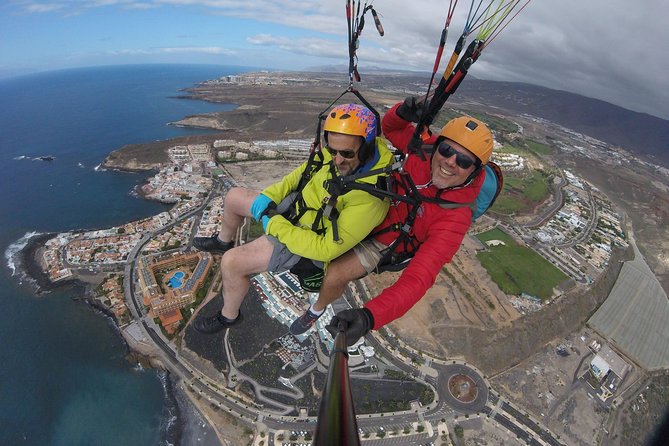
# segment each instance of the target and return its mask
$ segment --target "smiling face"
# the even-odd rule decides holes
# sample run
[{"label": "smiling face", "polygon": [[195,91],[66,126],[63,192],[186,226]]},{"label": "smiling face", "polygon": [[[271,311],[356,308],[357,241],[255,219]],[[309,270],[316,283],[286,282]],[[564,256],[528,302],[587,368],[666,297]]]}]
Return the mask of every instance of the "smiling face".
[{"label": "smiling face", "polygon": [[[360,164],[358,153],[363,142],[362,137],[333,132],[328,132],[327,144],[338,172],[342,176],[349,175],[354,172]],[[338,152],[352,152],[356,155],[349,159],[345,158]]]},{"label": "smiling face", "polygon": [[[476,169],[475,164],[466,169],[459,167],[456,163],[456,155],[446,158],[440,154],[436,149],[432,159],[431,166],[432,182],[434,186],[440,189],[448,188],[460,185],[464,183],[472,172]],[[448,144],[454,149],[474,159],[477,159],[471,152],[456,142],[447,139]]]}]

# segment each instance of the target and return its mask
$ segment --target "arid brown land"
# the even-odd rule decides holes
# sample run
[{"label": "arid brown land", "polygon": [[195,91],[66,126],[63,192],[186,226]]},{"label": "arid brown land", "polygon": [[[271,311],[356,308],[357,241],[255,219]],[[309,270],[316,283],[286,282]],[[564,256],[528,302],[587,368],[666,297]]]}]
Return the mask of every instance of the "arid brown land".
[{"label": "arid brown land", "polygon": [[[445,267],[431,290],[406,316],[391,325],[391,329],[421,350],[442,357],[461,357],[475,364],[487,374],[495,374],[517,364],[538,351],[546,344],[578,330],[606,297],[618,273],[619,260],[630,257],[628,252],[616,252],[610,262],[611,268],[592,286],[575,288],[538,312],[521,317],[474,257],[477,242],[468,236],[453,262]],[[221,133],[126,147],[108,157],[107,166],[121,168],[130,160],[138,160],[134,165],[165,160],[164,150],[171,145],[227,138],[242,140],[304,138],[312,138],[316,127],[316,116],[347,87],[342,75],[342,84],[315,80],[305,85],[256,85],[206,84],[188,91],[189,97],[216,102],[239,104],[236,110],[185,118],[176,124],[217,129]],[[639,165],[623,167],[596,162],[584,157],[557,153],[540,160],[543,164],[569,168],[601,189],[632,218],[639,246],[665,287],[669,286],[669,268],[667,264],[667,213],[669,197],[666,179]],[[242,169],[247,173],[236,179],[252,188],[261,188],[268,180],[267,167],[274,162],[260,162],[246,165],[229,165],[231,170]],[[381,111],[404,96],[411,86],[401,89],[394,85],[391,91],[375,88],[370,91],[362,90],[365,97]],[[382,275],[373,275],[366,279],[372,292],[376,293],[392,283],[397,276],[387,273]],[[460,110],[501,115],[504,111],[461,100],[456,106]],[[535,123],[531,125],[524,122],[527,137],[545,140],[551,133]],[[278,162],[272,172],[278,175],[289,171],[290,166]],[[537,203],[537,213],[548,203]],[[348,93],[345,100],[357,100]],[[516,116],[507,116],[512,120],[521,120]]]}]

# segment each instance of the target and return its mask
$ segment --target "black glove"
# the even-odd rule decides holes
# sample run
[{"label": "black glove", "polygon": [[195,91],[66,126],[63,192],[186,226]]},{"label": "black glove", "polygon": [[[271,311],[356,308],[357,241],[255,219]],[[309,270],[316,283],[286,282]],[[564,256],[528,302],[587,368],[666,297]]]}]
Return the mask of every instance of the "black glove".
[{"label": "black glove", "polygon": [[357,342],[359,338],[367,334],[374,327],[374,319],[371,311],[365,308],[359,309],[348,309],[335,314],[326,328],[333,338],[334,338],[339,331],[340,324],[345,332],[347,345],[351,346]]},{"label": "black glove", "polygon": [[406,98],[402,104],[396,109],[396,114],[401,118],[407,121],[418,123],[423,113],[423,99],[412,96]]}]

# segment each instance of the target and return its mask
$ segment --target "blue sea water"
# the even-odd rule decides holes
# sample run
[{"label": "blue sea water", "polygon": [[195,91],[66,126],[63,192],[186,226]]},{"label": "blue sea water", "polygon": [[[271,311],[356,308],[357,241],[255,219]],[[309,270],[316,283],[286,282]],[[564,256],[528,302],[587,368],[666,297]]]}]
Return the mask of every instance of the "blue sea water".
[{"label": "blue sea water", "polygon": [[[130,193],[147,175],[95,170],[108,153],[126,144],[152,141],[198,132],[165,125],[190,114],[230,109],[234,105],[179,99],[180,90],[203,80],[241,72],[244,68],[220,66],[145,65],[80,69],[36,74],[0,81],[0,248],[5,255],[5,265],[0,273],[0,445],[154,445],[164,443],[169,417],[164,375],[154,370],[143,370],[126,361],[124,343],[109,320],[81,302],[71,300],[76,291],[67,287],[39,296],[18,270],[14,254],[33,233],[56,232],[82,228],[106,227],[156,214],[165,209],[162,205],[137,198]],[[44,155],[56,157],[52,162],[33,159]]]}]

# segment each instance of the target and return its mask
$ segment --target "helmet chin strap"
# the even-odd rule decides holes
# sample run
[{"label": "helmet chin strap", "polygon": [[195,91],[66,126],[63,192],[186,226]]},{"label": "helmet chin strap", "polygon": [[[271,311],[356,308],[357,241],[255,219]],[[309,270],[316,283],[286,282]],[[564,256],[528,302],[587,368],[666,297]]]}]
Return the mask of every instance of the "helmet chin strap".
[{"label": "helmet chin strap", "polygon": [[462,186],[466,186],[470,184],[478,175],[484,166],[482,165],[477,166],[474,170],[468,177],[462,185]]}]

